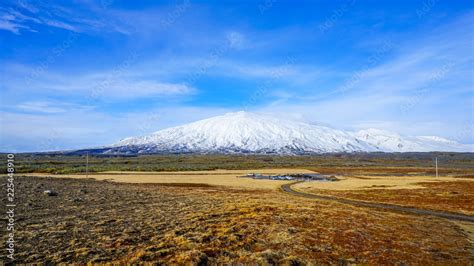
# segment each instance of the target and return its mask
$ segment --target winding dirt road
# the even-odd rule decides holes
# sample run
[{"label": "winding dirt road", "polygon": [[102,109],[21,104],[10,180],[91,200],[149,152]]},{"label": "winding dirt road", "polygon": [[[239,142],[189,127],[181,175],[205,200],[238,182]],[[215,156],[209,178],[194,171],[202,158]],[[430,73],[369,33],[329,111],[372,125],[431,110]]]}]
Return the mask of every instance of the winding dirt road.
[{"label": "winding dirt road", "polygon": [[413,207],[409,207],[397,205],[370,202],[348,199],[329,196],[306,193],[294,190],[290,187],[293,185],[304,181],[292,182],[294,183],[285,184],[281,186],[281,190],[286,193],[297,196],[308,198],[316,199],[333,201],[345,204],[348,204],[361,207],[366,207],[387,210],[418,215],[428,215],[443,218],[450,220],[461,221],[474,222],[474,216],[456,213],[452,213],[448,212],[431,210],[421,209]]}]

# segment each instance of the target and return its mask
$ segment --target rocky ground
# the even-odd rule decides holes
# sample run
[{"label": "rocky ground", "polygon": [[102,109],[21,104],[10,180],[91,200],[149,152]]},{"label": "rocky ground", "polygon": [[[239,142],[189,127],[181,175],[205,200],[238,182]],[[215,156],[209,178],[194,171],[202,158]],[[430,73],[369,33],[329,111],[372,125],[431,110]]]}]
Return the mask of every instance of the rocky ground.
[{"label": "rocky ground", "polygon": [[[243,190],[200,184],[130,184],[91,180],[30,177],[16,177],[16,219],[17,262],[142,262],[208,264],[222,263],[299,264],[332,263],[415,263],[468,264],[474,261],[473,248],[465,231],[455,223],[431,217],[405,215],[295,197],[271,190]],[[1,226],[2,244],[6,241],[6,220],[2,217]],[[1,260],[7,262],[5,248],[1,248]],[[57,196],[44,195],[45,190],[57,191]],[[2,184],[6,184],[6,177],[1,177]],[[6,193],[2,193],[3,207]]]}]

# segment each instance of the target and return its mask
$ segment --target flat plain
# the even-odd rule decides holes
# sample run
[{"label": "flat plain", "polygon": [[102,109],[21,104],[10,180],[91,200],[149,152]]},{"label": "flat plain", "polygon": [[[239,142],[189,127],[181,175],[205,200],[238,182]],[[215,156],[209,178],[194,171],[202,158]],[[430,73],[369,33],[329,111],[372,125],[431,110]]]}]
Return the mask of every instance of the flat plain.
[{"label": "flat plain", "polygon": [[[88,177],[100,180],[108,180],[117,182],[138,183],[177,183],[206,184],[220,186],[225,186],[237,188],[260,189],[276,189],[282,184],[289,181],[258,180],[245,177],[247,174],[256,173],[267,175],[287,174],[296,173],[314,173],[305,169],[254,169],[252,170],[227,170],[170,172],[139,172],[113,171],[89,174]],[[28,176],[47,176],[77,178],[86,178],[85,174],[61,174],[55,175],[40,173],[33,173]]]},{"label": "flat plain", "polygon": [[314,194],[327,195],[344,198],[373,202],[377,202],[435,210],[474,215],[474,179],[470,178],[458,178],[450,176],[439,177],[429,176],[370,176],[357,175],[353,176],[341,177],[341,181],[328,183],[314,182],[299,183],[294,186],[296,190]]},{"label": "flat plain", "polygon": [[[78,158],[60,158],[61,165],[58,161],[48,162],[57,174],[43,171],[27,171],[17,174],[16,180],[18,200],[17,262],[85,263],[90,262],[114,262],[118,263],[151,262],[165,264],[189,264],[194,265],[235,263],[268,265],[273,264],[296,265],[334,264],[470,264],[474,259],[474,228],[472,223],[445,219],[427,215],[416,215],[373,208],[360,207],[328,200],[309,199],[284,193],[279,187],[292,181],[255,180],[244,176],[249,173],[275,174],[316,172],[335,176],[340,180],[333,182],[305,182],[293,185],[295,189],[308,193],[459,213],[473,215],[474,169],[470,168],[472,161],[457,161],[440,169],[440,177],[435,178],[428,165],[403,167],[394,165],[394,159],[387,168],[386,158],[375,160],[377,164],[369,166],[359,163],[344,167],[342,161],[333,166],[310,164],[305,167],[288,159],[290,166],[272,165],[243,169],[183,171],[137,171],[133,168],[84,173],[78,164],[62,164],[65,160],[79,161]],[[44,190],[54,190],[58,196],[44,196]],[[144,167],[163,167],[159,163]],[[238,158],[249,162],[256,158]],[[59,169],[69,169],[70,173],[62,173]],[[2,231],[2,242],[7,235]]]}]

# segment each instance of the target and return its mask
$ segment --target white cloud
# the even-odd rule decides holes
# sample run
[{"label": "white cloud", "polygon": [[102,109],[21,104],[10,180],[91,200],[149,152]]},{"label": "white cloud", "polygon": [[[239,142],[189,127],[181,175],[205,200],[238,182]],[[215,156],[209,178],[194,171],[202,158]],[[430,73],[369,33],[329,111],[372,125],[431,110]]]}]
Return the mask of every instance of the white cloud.
[{"label": "white cloud", "polygon": [[44,114],[52,114],[68,112],[72,111],[87,110],[92,108],[91,106],[87,106],[61,102],[55,101],[30,101],[26,102],[22,102],[18,104],[13,106],[9,106],[9,108],[13,108],[26,112]]},{"label": "white cloud", "polygon": [[226,39],[227,37],[227,41],[232,48],[236,48],[240,49],[246,46],[246,40],[243,34],[235,31],[233,31],[228,33],[227,32]]},{"label": "white cloud", "polygon": [[[61,29],[74,32],[95,32],[99,31],[116,32],[129,35],[129,31],[123,28],[126,24],[111,16],[99,9],[94,10],[99,13],[92,12],[85,16],[75,10],[73,11],[65,7],[44,2],[36,2],[29,4],[20,1],[14,5],[0,7],[0,30],[6,30],[19,35],[22,29],[31,32],[37,32],[37,26],[44,26]],[[107,20],[107,23],[102,22]]]},{"label": "white cloud", "polygon": [[0,29],[6,30],[18,35],[20,34],[20,30],[23,29],[34,32],[35,31],[28,26],[21,22],[28,18],[29,17],[20,16],[22,15],[17,13],[19,12],[12,12],[10,13],[4,12],[3,13],[1,8],[0,11]]},{"label": "white cloud", "polygon": [[24,29],[31,32],[37,32],[28,24],[31,23],[38,25],[46,25],[52,27],[59,28],[71,31],[78,31],[78,29],[66,22],[56,19],[41,17],[34,17],[27,15],[23,13],[18,9],[8,8],[0,8],[0,29],[7,30],[12,32],[16,34],[20,34],[20,30]]},{"label": "white cloud", "polygon": [[20,28],[27,28],[27,27],[14,23],[8,20],[4,20],[0,18],[0,29],[6,30],[18,35],[19,33]]},{"label": "white cloud", "polygon": [[105,80],[98,83],[89,91],[88,97],[96,98],[119,99],[128,99],[148,97],[163,97],[184,96],[192,94],[196,92],[196,89],[185,84],[169,83],[158,82],[149,80],[129,80],[121,79],[119,80],[115,80],[109,83]]},{"label": "white cloud", "polygon": [[44,18],[43,23],[49,26],[64,29],[66,30],[78,32],[79,30],[75,27],[67,23],[61,21],[46,19],[45,20]]},{"label": "white cloud", "polygon": [[140,78],[141,74],[131,69],[130,66],[122,68],[118,71],[113,71],[98,72],[90,74],[76,75],[64,74],[45,69],[39,69],[25,65],[9,64],[3,69],[5,76],[10,77],[5,80],[3,85],[8,91],[18,93],[27,93],[33,91],[39,91],[44,95],[50,95],[71,97],[75,96],[76,100],[96,100],[100,99],[111,100],[135,99],[147,97],[179,97],[191,95],[196,93],[197,89],[186,84],[180,83],[166,82],[149,78]]},{"label": "white cloud", "polygon": [[64,110],[66,109],[62,108],[49,104],[51,103],[39,101],[37,102],[28,102],[22,103],[16,106],[18,109],[31,112],[46,113],[58,113],[66,111]]},{"label": "white cloud", "polygon": [[212,108],[185,106],[171,106],[140,112],[130,112],[120,115],[105,114],[91,109],[71,109],[66,112],[50,113],[19,113],[7,111],[0,111],[0,151],[8,152],[47,151],[98,147],[114,143],[126,137],[149,134],[155,131],[165,128],[195,121],[228,112],[230,109],[220,108]]}]

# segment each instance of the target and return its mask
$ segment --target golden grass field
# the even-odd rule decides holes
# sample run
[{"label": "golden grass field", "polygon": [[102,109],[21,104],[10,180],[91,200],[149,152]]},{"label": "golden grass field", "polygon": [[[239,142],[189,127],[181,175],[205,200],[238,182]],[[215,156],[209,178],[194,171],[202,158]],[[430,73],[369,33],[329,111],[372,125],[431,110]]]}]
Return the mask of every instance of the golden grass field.
[{"label": "golden grass field", "polygon": [[337,182],[308,182],[297,184],[293,187],[305,190],[317,189],[330,190],[357,190],[380,189],[386,190],[389,189],[418,189],[426,187],[420,183],[431,182],[463,181],[474,181],[472,178],[462,178],[451,176],[441,176],[437,178],[435,176],[419,175],[408,175],[404,176],[386,175],[350,175],[346,176],[335,176],[340,180]]},{"label": "golden grass field", "polygon": [[[135,172],[113,171],[88,174],[89,178],[93,178],[97,180],[111,180],[116,182],[137,183],[179,183],[206,184],[220,186],[224,186],[236,188],[259,189],[278,189],[284,183],[288,183],[288,181],[256,180],[249,178],[242,178],[247,174],[252,173],[269,174],[312,173],[312,171],[301,169],[257,169],[252,170],[225,170],[203,171],[166,172]],[[54,175],[42,173],[36,173],[34,174],[26,174],[30,176],[49,176],[58,177],[81,178],[87,177],[83,174]]]},{"label": "golden grass field", "polygon": [[339,176],[340,181],[336,182],[308,182],[296,184],[293,188],[299,191],[317,194],[374,202],[384,203],[428,209],[469,214],[474,214],[474,179],[470,178],[462,178],[451,176],[442,176],[438,177],[422,175],[394,176],[351,175],[347,176]]},{"label": "golden grass field", "polygon": [[[241,177],[251,173],[258,173],[266,175],[301,173],[318,173],[305,169],[295,169],[291,168],[285,169],[276,168],[271,169],[228,170],[198,171],[156,172],[111,171],[88,174],[88,177],[98,180],[109,180],[117,182],[136,183],[187,183],[217,185],[253,189],[277,189],[284,183],[292,182],[290,181],[257,180]],[[319,189],[328,190],[355,190],[378,189],[417,189],[426,187],[419,183],[426,182],[467,181],[473,181],[473,178],[461,178],[453,176],[441,176],[437,178],[435,176],[419,175],[408,175],[404,176],[390,175],[368,175],[350,174],[346,176],[336,175],[339,181],[335,182],[306,182],[295,185],[294,188],[305,190]],[[25,175],[34,176],[46,176],[76,178],[86,178],[85,174],[62,174],[54,175],[46,173],[33,173]]]}]

